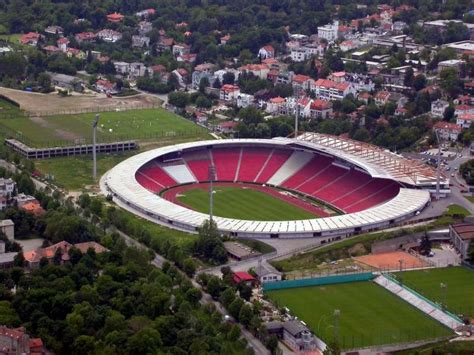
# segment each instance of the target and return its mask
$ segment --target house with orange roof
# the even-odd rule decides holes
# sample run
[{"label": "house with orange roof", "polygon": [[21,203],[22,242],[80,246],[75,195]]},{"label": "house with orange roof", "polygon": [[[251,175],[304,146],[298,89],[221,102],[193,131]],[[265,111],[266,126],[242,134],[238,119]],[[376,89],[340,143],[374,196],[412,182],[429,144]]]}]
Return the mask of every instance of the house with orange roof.
[{"label": "house with orange roof", "polygon": [[299,96],[303,95],[306,91],[311,89],[312,85],[314,84],[314,80],[310,77],[306,75],[298,74],[293,76],[292,84],[295,96]]},{"label": "house with orange roof", "polygon": [[37,200],[26,203],[20,208],[27,212],[31,213],[36,216],[41,216],[46,213],[45,212],[45,211],[41,206],[40,204]]},{"label": "house with orange roof", "polygon": [[36,46],[42,37],[38,32],[29,32],[29,33],[22,35],[19,40],[21,44],[26,45]]},{"label": "house with orange roof", "polygon": [[380,91],[378,92],[377,92],[374,98],[376,104],[379,105],[383,106],[384,105],[388,102],[390,96],[390,92],[386,91]]},{"label": "house with orange roof", "polygon": [[51,262],[56,254],[59,252],[61,256],[61,263],[67,262],[70,258],[69,255],[69,251],[73,248],[77,248],[84,254],[90,249],[94,250],[94,252],[98,254],[110,251],[98,243],[93,241],[73,244],[69,243],[65,241],[60,242],[45,248],[39,248],[35,250],[24,252],[24,256],[25,260],[28,264],[28,267],[32,269],[38,268],[42,259],[44,258]]},{"label": "house with orange roof", "polygon": [[280,108],[285,104],[286,100],[284,98],[277,96],[279,97],[270,98],[272,99],[268,100],[265,111],[273,115],[278,115],[280,111]]},{"label": "house with orange roof", "polygon": [[268,45],[264,46],[259,49],[258,56],[261,60],[269,58],[274,58],[275,56],[275,50],[272,45]]},{"label": "house with orange roof", "polygon": [[337,82],[332,80],[326,79],[318,79],[314,84],[311,89],[315,94],[317,98],[325,100],[341,100],[345,97],[350,94],[355,94],[355,90],[351,84],[347,82]]},{"label": "house with orange roof", "polygon": [[240,94],[240,90],[239,86],[230,84],[226,84],[221,87],[219,96],[220,100],[226,101],[227,102],[236,100],[239,94]]},{"label": "house with orange roof", "polygon": [[265,64],[249,64],[238,68],[238,69],[241,73],[248,72],[246,73],[251,73],[261,79],[267,79],[267,76],[270,70],[269,66]]},{"label": "house with orange roof", "polygon": [[443,121],[438,121],[433,127],[434,130],[438,132],[442,139],[446,140],[457,141],[458,137],[462,130],[461,126],[457,124]]},{"label": "house with orange roof", "polygon": [[310,108],[310,117],[314,119],[327,119],[331,117],[333,112],[332,105],[331,101],[327,101],[319,99],[316,99],[312,101]]},{"label": "house with orange roof", "polygon": [[114,23],[118,23],[124,20],[124,15],[114,12],[116,13],[108,14],[107,17],[107,21],[110,22]]},{"label": "house with orange roof", "polygon": [[15,328],[9,328],[5,326],[0,326],[0,353],[3,354],[13,355],[18,354],[33,354],[37,355],[50,353],[44,346],[43,342],[41,338],[32,338],[28,335],[23,327]]},{"label": "house with orange roof", "polygon": [[456,119],[456,123],[463,128],[469,128],[474,120],[474,113],[466,113],[459,115]]},{"label": "house with orange roof", "polygon": [[228,44],[226,43],[230,40],[231,36],[228,34],[225,35],[220,38],[220,44],[223,45]]},{"label": "house with orange roof", "polygon": [[454,115],[457,117],[458,117],[465,114],[474,114],[474,106],[468,105],[456,105],[455,107],[455,111]]}]

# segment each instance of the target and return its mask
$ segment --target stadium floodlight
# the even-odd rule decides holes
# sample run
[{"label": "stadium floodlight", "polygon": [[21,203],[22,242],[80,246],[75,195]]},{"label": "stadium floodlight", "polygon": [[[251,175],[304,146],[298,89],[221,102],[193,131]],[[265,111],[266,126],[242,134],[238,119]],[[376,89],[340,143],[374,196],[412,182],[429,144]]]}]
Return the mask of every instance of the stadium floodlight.
[{"label": "stadium floodlight", "polygon": [[97,168],[96,149],[96,132],[98,123],[100,118],[99,114],[96,114],[92,124],[93,146],[93,180],[95,183],[97,176]]},{"label": "stadium floodlight", "polygon": [[213,217],[213,204],[214,196],[213,198],[214,193],[213,188],[213,182],[216,178],[216,169],[215,167],[212,163],[208,168],[208,177],[210,184],[209,190],[210,200],[209,215],[209,219],[212,225]]},{"label": "stadium floodlight", "polygon": [[440,198],[440,176],[441,156],[441,142],[438,130],[436,128],[435,130],[435,134],[437,139],[438,145],[437,163],[436,176],[436,199],[439,200]]}]

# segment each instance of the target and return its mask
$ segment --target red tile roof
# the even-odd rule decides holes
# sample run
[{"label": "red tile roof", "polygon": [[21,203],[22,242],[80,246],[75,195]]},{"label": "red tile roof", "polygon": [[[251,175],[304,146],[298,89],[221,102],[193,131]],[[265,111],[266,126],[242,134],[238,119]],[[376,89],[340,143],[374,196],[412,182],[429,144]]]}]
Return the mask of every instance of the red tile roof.
[{"label": "red tile roof", "polygon": [[124,19],[124,15],[117,13],[107,14],[107,20],[111,22],[119,22],[123,20]]},{"label": "red tile roof", "polygon": [[332,89],[332,88],[336,89],[340,91],[344,91],[349,87],[349,83],[343,82],[339,83],[328,79],[318,79],[315,83],[316,88],[317,87],[322,87],[328,89]]},{"label": "red tile roof", "polygon": [[462,130],[461,126],[458,125],[454,123],[439,121],[433,127],[436,129],[441,129],[445,130],[454,131],[460,132]]},{"label": "red tile roof", "polygon": [[255,278],[251,275],[246,272],[234,272],[233,277],[234,282],[238,283],[242,282],[251,281],[255,281]]},{"label": "red tile roof", "polygon": [[307,81],[312,79],[309,76],[305,75],[298,74],[293,77],[293,82],[295,82],[301,84],[302,84]]},{"label": "red tile roof", "polygon": [[317,111],[326,110],[330,108],[331,108],[331,102],[319,99],[318,99],[315,100],[314,99],[310,107],[313,110],[319,110]]}]

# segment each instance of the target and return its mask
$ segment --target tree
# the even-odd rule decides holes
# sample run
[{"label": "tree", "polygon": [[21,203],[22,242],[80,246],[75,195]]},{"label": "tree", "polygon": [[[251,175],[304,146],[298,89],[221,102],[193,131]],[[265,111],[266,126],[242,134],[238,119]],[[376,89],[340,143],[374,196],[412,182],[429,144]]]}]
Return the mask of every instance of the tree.
[{"label": "tree", "polygon": [[408,87],[412,87],[414,83],[414,72],[412,67],[408,67],[406,71],[404,77],[404,85]]},{"label": "tree", "polygon": [[189,102],[189,96],[187,93],[181,92],[173,92],[169,94],[168,99],[169,103],[174,106],[181,109],[186,107],[186,106]]},{"label": "tree", "polygon": [[151,354],[156,353],[159,348],[162,344],[160,333],[156,330],[150,327],[146,327],[136,333],[129,338],[127,344],[127,350],[129,353],[142,354]]},{"label": "tree", "polygon": [[432,246],[431,240],[429,238],[427,234],[425,234],[420,243],[420,248],[419,246],[420,252],[420,254],[425,255],[425,256],[430,254]]},{"label": "tree", "polygon": [[221,282],[219,278],[215,276],[211,276],[209,279],[209,280],[206,287],[208,293],[215,299],[216,299],[219,297],[222,285],[221,286]]},{"label": "tree", "polygon": [[231,316],[235,318],[235,319],[239,319],[240,310],[244,304],[244,302],[239,298],[235,298],[234,300],[227,308]]},{"label": "tree", "polygon": [[224,72],[222,83],[225,84],[234,84],[235,80],[235,74],[232,72],[226,72],[225,74]]},{"label": "tree", "polygon": [[14,266],[20,267],[24,267],[26,263],[26,261],[24,257],[23,252],[19,252],[14,258]]},{"label": "tree", "polygon": [[249,286],[245,284],[241,284],[239,287],[239,294],[244,300],[249,301],[252,294],[252,288]]},{"label": "tree", "polygon": [[48,93],[52,91],[52,88],[51,77],[49,74],[45,73],[40,73],[37,80],[38,82],[38,84],[41,88],[41,92],[46,93]]},{"label": "tree", "polygon": [[272,354],[275,354],[276,350],[278,347],[278,339],[276,335],[272,334],[267,339],[265,343],[265,346],[270,350]]},{"label": "tree", "polygon": [[413,86],[417,92],[418,91],[421,90],[426,87],[426,77],[422,74],[418,74],[420,75],[415,76],[413,80]]},{"label": "tree", "polygon": [[221,302],[224,306],[224,307],[228,308],[230,304],[232,304],[236,298],[234,289],[232,287],[228,287],[222,292],[219,298],[220,304]]},{"label": "tree", "polygon": [[204,93],[205,93],[205,89],[210,86],[210,83],[208,78],[206,77],[202,77],[199,83],[199,92]]},{"label": "tree", "polygon": [[[249,325],[251,321],[253,316],[253,312],[251,306],[247,304],[243,304],[245,305],[241,306],[240,311],[238,315],[239,322],[247,328]],[[229,309],[230,309],[232,305],[232,303],[230,307],[229,305]]]},{"label": "tree", "polygon": [[451,97],[455,97],[462,92],[462,83],[457,72],[455,68],[446,68],[441,71],[440,76],[440,85],[443,90]]},{"label": "tree", "polygon": [[193,277],[195,273],[196,269],[196,265],[193,259],[192,258],[188,258],[183,261],[183,270],[188,276],[189,277]]}]

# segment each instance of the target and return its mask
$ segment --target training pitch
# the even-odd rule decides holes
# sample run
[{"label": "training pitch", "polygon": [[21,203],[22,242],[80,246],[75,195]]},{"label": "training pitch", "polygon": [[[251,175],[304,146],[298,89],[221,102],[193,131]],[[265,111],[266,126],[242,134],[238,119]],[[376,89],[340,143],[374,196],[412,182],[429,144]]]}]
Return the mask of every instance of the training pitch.
[{"label": "training pitch", "polygon": [[[353,282],[341,284],[312,287],[295,288],[265,292],[280,307],[285,306],[289,308],[292,315],[296,315],[299,319],[303,320],[314,333],[328,343],[334,342],[335,337],[339,339],[342,349],[347,349],[428,339],[451,335],[450,330],[415,308],[379,286],[371,282]],[[340,311],[339,317],[334,317],[335,309]]]},{"label": "training pitch", "polygon": [[474,272],[464,267],[450,267],[446,268],[437,268],[413,271],[408,271],[395,274],[398,280],[433,301],[439,303],[445,304],[447,309],[455,313],[474,318]]},{"label": "training pitch", "polygon": [[[101,112],[97,135],[98,141],[106,142],[132,139],[136,140],[157,139],[163,138],[168,139],[174,137],[178,138],[184,136],[205,138],[209,137],[207,130],[184,118],[160,108],[153,109],[141,109],[122,111]],[[45,146],[87,143],[91,142],[92,123],[96,113],[63,115],[43,117],[28,117],[19,113],[16,118],[0,118],[0,125],[9,129],[7,133],[30,145],[39,146]]]},{"label": "training pitch", "polygon": [[[245,220],[268,221],[276,221],[297,220],[317,218],[318,216],[305,209],[287,201],[279,197],[277,193],[269,193],[252,188],[244,188],[237,186],[227,186],[217,185],[214,189],[214,206],[213,213],[217,216]],[[177,201],[187,207],[203,213],[209,213],[209,191],[205,186],[202,186],[183,191],[176,195]],[[294,203],[299,203],[296,198]]]}]

